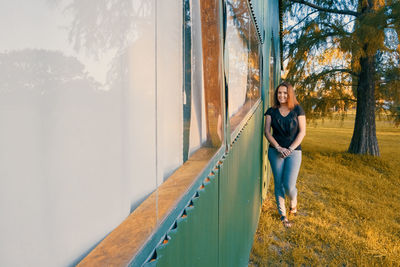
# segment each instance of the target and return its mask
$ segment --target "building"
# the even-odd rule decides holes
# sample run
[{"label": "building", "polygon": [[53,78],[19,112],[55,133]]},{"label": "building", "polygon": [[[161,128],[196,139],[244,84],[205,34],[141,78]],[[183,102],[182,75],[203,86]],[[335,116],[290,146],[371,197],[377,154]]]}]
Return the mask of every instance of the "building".
[{"label": "building", "polygon": [[280,12],[278,0],[130,0],[108,1],[86,0],[20,1],[5,0],[0,11],[0,31],[2,38],[0,45],[0,216],[0,266],[106,266],[189,266],[243,266],[247,263],[265,189],[269,179],[265,157],[266,141],[262,134],[264,109],[269,106],[270,90],[276,86],[280,76]]}]

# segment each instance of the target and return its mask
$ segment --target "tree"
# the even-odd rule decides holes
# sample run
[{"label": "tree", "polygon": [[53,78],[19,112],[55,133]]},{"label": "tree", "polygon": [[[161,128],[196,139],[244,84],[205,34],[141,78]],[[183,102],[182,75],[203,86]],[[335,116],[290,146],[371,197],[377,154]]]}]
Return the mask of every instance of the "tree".
[{"label": "tree", "polygon": [[287,64],[287,76],[289,81],[296,85],[298,96],[309,116],[314,118],[332,115],[332,111],[338,111],[342,114],[356,104],[356,116],[353,134],[348,152],[359,154],[379,155],[379,149],[376,135],[375,116],[376,112],[386,112],[395,122],[399,123],[400,68],[400,47],[399,43],[400,29],[400,0],[284,0],[283,7],[285,11],[285,21],[283,29],[284,51]]}]

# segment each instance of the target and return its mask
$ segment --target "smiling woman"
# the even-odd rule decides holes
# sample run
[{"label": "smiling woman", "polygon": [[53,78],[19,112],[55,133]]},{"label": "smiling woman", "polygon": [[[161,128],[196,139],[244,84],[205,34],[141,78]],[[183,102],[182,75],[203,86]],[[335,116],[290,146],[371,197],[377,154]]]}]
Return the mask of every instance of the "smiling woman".
[{"label": "smiling woman", "polygon": [[[265,126],[265,134],[270,144],[268,151],[268,158],[270,162],[274,178],[274,187],[276,201],[281,220],[286,228],[292,226],[287,217],[285,202],[285,195],[289,197],[290,203],[289,205],[290,209],[289,214],[296,215],[297,211],[297,192],[296,183],[301,163],[301,143],[305,135],[306,127],[305,113],[297,101],[294,92],[293,87],[289,83],[283,82],[276,89],[274,95],[274,107],[268,109],[266,113]],[[274,133],[271,136],[271,127]]]}]

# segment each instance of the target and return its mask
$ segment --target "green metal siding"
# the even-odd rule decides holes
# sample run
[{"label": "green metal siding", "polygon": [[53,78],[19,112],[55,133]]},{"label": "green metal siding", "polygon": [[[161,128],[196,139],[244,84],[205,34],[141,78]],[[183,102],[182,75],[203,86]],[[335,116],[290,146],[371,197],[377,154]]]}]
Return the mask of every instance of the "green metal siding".
[{"label": "green metal siding", "polygon": [[184,211],[186,216],[178,218],[173,226],[166,234],[167,244],[161,242],[156,248],[153,260],[149,262],[144,266],[247,266],[254,235],[257,227],[261,202],[261,189],[260,184],[261,180],[262,152],[262,124],[263,110],[261,102],[255,112],[233,142],[232,146],[227,154],[220,160],[219,169],[214,169],[209,181],[203,183],[204,188],[200,188]]},{"label": "green metal siding", "polygon": [[189,205],[185,209],[186,217],[177,219],[172,229],[167,232],[168,243],[159,245],[156,250],[157,256],[157,260],[151,263],[152,265],[159,266],[217,266],[218,260],[218,205],[215,204],[218,203],[218,169],[214,175],[209,176],[210,181],[204,183],[204,188],[199,189]]},{"label": "green metal siding", "polygon": [[261,168],[262,160],[261,156],[262,140],[261,130],[262,120],[262,107],[261,104],[252,117],[234,141],[231,148],[230,152],[226,157],[221,167],[220,175],[219,202],[220,211],[219,234],[219,266],[247,266],[249,255],[253,241],[253,236],[257,227],[258,219],[260,211],[261,197],[260,185],[261,181]]},{"label": "green metal siding", "polygon": [[261,40],[264,41],[264,37],[263,33],[264,29],[264,14],[263,16],[264,8],[263,10],[264,1],[262,0],[248,0],[249,4],[251,8],[258,26],[261,36]]}]

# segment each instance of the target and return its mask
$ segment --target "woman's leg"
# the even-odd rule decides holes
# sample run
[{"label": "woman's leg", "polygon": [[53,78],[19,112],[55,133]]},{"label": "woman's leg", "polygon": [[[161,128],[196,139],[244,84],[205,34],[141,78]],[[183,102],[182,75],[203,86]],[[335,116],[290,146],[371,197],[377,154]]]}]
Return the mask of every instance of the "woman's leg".
[{"label": "woman's leg", "polygon": [[290,207],[291,209],[296,207],[297,205],[297,191],[296,184],[298,175],[300,168],[302,156],[302,154],[301,150],[294,150],[285,160],[284,168],[282,176],[283,184],[286,194],[289,197],[290,201]]},{"label": "woman's leg", "polygon": [[284,159],[280,156],[281,154],[274,148],[269,148],[268,151],[268,157],[271,167],[274,179],[274,189],[276,200],[278,211],[281,216],[286,216],[285,199],[285,194],[283,184],[282,173],[283,175]]}]

